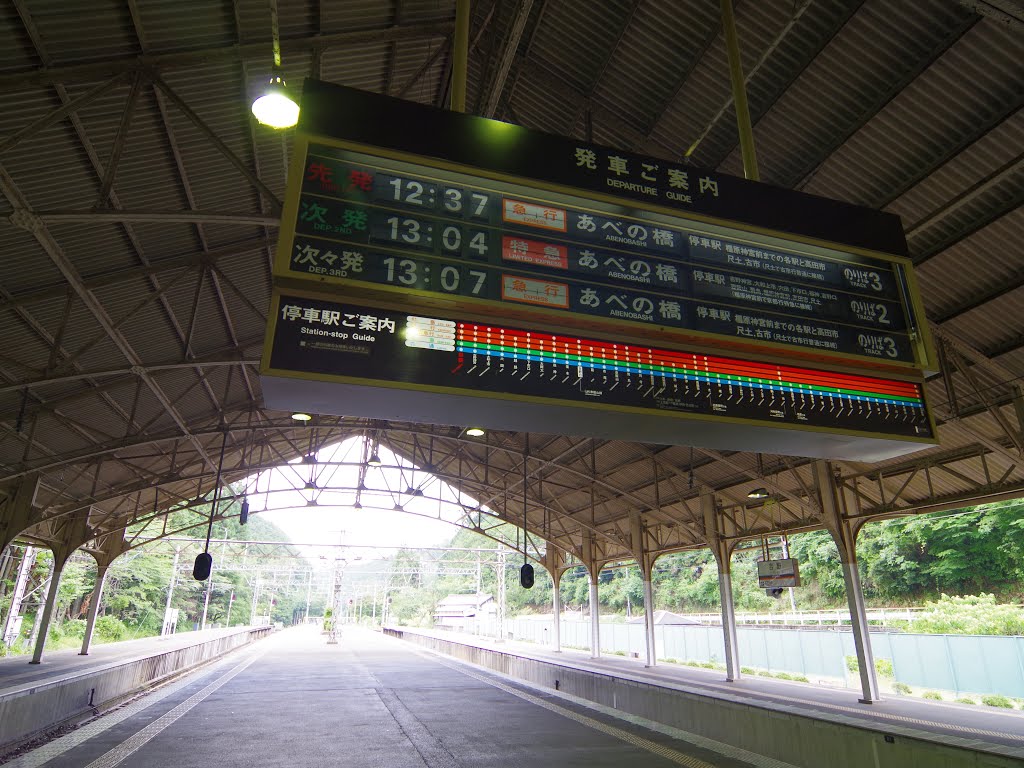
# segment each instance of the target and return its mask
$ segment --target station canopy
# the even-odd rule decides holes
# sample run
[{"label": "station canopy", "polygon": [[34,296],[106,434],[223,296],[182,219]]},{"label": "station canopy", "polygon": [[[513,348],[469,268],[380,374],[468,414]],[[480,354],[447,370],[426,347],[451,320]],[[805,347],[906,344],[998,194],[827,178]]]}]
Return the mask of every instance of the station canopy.
[{"label": "station canopy", "polygon": [[[639,515],[652,553],[705,545],[701,495],[711,491],[733,539],[821,527],[810,458],[744,450],[638,442],[502,430],[470,437],[466,424],[422,424],[323,414],[303,423],[265,406],[258,373],[271,297],[273,261],[294,134],[258,125],[248,106],[271,72],[272,41],[269,3],[253,0],[214,3],[12,0],[0,14],[0,504],[32,503],[25,540],[52,542],[62,521],[86,514],[90,535],[108,533],[208,494],[222,458],[225,482],[360,435],[487,505],[488,517],[523,524],[561,551],[581,556],[583,539],[593,535],[598,560],[630,559],[630,518]],[[1024,495],[1024,212],[1024,89],[1024,12],[1019,2],[737,0],[736,11],[761,181],[901,216],[939,364],[924,384],[939,443],[880,463],[832,462],[846,514],[867,520]],[[473,3],[468,74],[468,111],[538,130],[734,176],[743,175],[717,0],[578,0],[479,0]],[[455,9],[453,0],[278,1],[283,75],[296,92],[307,77],[437,106],[449,103]],[[464,523],[480,524],[470,504]]]}]

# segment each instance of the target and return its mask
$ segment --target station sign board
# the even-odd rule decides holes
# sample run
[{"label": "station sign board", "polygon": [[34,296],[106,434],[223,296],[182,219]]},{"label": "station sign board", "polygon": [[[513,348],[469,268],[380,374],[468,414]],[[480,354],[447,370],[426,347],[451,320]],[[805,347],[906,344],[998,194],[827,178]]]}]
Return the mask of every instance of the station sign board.
[{"label": "station sign board", "polygon": [[668,162],[542,134],[492,120],[438,110],[342,87],[307,81],[274,277],[339,286],[350,292],[423,304],[442,297],[449,306],[523,316],[523,309],[548,322],[739,350],[896,371],[932,368],[932,353],[897,217]]},{"label": "station sign board", "polygon": [[683,444],[868,461],[904,454],[935,440],[919,382],[707,354],[706,350],[628,343],[606,333],[574,334],[453,311],[423,311],[290,289],[275,289],[261,373],[265,403],[271,408],[447,424],[473,423],[488,428],[584,435],[669,444]]},{"label": "station sign board", "polygon": [[801,585],[798,563],[797,559],[787,558],[772,560],[757,561],[758,587],[768,589],[790,587],[797,587]]}]

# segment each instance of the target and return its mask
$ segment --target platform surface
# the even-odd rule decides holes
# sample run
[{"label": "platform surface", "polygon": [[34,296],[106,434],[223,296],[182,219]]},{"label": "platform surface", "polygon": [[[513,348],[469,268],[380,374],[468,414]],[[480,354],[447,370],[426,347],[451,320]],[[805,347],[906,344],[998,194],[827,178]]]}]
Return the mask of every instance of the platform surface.
[{"label": "platform surface", "polygon": [[566,648],[559,652],[538,644],[512,641],[499,642],[487,637],[441,631],[413,629],[408,631],[593,671],[720,696],[730,697],[769,708],[858,725],[879,730],[908,728],[940,743],[959,746],[958,739],[969,739],[979,748],[995,744],[994,753],[1019,757],[1024,765],[1024,712],[978,705],[968,705],[892,695],[870,704],[860,703],[859,690],[827,687],[812,684],[749,676],[727,683],[721,671],[664,663],[648,668],[643,661],[615,655],[603,655],[595,660],[588,652]]},{"label": "platform surface", "polygon": [[682,765],[694,768],[785,768],[786,764],[728,750],[716,752],[715,745],[653,728],[583,704],[555,692],[545,692],[365,630],[346,629],[340,644],[330,646],[316,629],[298,628],[281,632],[233,653],[200,671],[96,719],[74,731],[11,760],[4,768],[157,767],[197,768],[259,765],[264,768],[345,766],[355,768],[497,768],[503,766],[615,768],[665,768]]}]

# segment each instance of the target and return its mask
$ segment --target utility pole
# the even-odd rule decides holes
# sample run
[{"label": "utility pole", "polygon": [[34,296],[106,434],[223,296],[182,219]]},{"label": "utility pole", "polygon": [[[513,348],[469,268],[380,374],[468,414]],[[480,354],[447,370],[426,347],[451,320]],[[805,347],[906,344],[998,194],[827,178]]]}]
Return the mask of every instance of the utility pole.
[{"label": "utility pole", "polygon": [[53,573],[52,569],[45,579],[39,590],[38,605],[32,630],[29,639],[29,647],[34,646],[39,633],[42,622],[48,592]]},{"label": "utility pole", "polygon": [[20,632],[19,618],[23,601],[31,572],[36,560],[36,550],[32,547],[26,546],[19,568],[9,610],[0,632],[0,641],[11,647]]},{"label": "utility pole", "polygon": [[255,625],[256,618],[262,583],[257,575],[255,582],[251,607],[251,611],[250,626]]},{"label": "utility pole", "polygon": [[207,580],[202,617],[200,628],[201,631],[206,629],[207,621],[207,617],[209,602],[212,590],[213,579],[212,576],[212,567],[211,569],[211,573]]},{"label": "utility pole", "polygon": [[498,550],[497,583],[498,600],[496,622],[496,639],[499,643],[504,641],[505,632],[504,628],[506,608],[506,588],[505,577],[506,555],[505,550]]},{"label": "utility pole", "polygon": [[335,560],[334,576],[333,585],[330,629],[329,630],[327,644],[337,644],[339,631],[341,604],[340,594],[341,590],[342,570],[341,565],[344,561],[340,558]]},{"label": "utility pole", "polygon": [[180,554],[180,547],[176,547],[173,560],[168,590],[161,636],[173,633],[170,624],[171,624],[171,606]]},{"label": "utility pole", "polygon": [[308,624],[309,612],[310,614],[311,595],[313,575],[312,567],[309,572],[307,590],[305,613],[304,619]]}]

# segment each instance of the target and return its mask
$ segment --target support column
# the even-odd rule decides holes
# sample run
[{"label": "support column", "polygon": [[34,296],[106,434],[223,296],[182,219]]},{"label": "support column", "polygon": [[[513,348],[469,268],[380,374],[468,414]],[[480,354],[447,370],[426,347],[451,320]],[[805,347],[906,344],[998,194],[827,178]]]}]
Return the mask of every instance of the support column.
[{"label": "support column", "polygon": [[591,623],[591,658],[599,658],[601,654],[600,643],[600,625],[598,578],[600,569],[594,558],[594,549],[593,534],[588,531],[584,536],[582,549],[583,561],[588,573],[589,585],[589,599]]},{"label": "support column", "polygon": [[554,652],[561,652],[560,630],[561,626],[561,606],[560,587],[563,570],[560,566],[560,557],[549,544],[541,562],[547,571],[552,581],[553,634],[551,639]]},{"label": "support column", "polygon": [[553,629],[552,644],[554,652],[561,653],[561,639],[560,635],[561,621],[561,601],[560,592],[561,572],[556,572],[552,573],[553,590],[552,597],[553,619]]},{"label": "support column", "polygon": [[645,570],[643,577],[643,591],[645,614],[646,660],[645,667],[655,667],[657,658],[654,617],[654,596],[650,570]]},{"label": "support column", "polygon": [[646,667],[656,666],[655,628],[654,621],[654,601],[652,581],[653,561],[646,551],[644,544],[644,527],[639,513],[632,512],[630,518],[631,547],[641,573],[643,584],[644,617],[645,629]]},{"label": "support column", "polygon": [[600,643],[600,628],[599,623],[600,619],[599,608],[598,574],[593,572],[588,569],[589,583],[589,599],[591,619],[591,658],[600,658],[601,654]]},{"label": "support column", "polygon": [[97,568],[96,579],[87,616],[87,622],[81,650],[79,654],[85,656],[89,654],[96,621],[98,614],[108,569],[108,565],[99,565],[98,563]]},{"label": "support column", "polygon": [[860,527],[844,517],[840,509],[831,464],[821,460],[814,462],[814,474],[825,524],[836,543],[841,560],[862,689],[861,703],[870,704],[880,699],[864,601],[858,569],[856,550],[856,538]]},{"label": "support column", "polygon": [[738,649],[735,614],[731,578],[731,556],[736,545],[723,538],[714,495],[709,491],[703,491],[701,495],[701,505],[704,518],[706,537],[717,563],[720,594],[726,669],[726,680],[730,682],[738,680],[741,676],[738,655]]},{"label": "support column", "polygon": [[128,550],[129,546],[120,532],[101,536],[96,540],[95,549],[92,553],[97,563],[97,574],[87,619],[87,624],[80,655],[88,655],[101,602],[106,577],[110,566],[116,558]]},{"label": "support column", "polygon": [[53,561],[53,569],[50,576],[50,581],[45,604],[42,609],[42,617],[39,623],[39,629],[32,658],[29,664],[40,664],[47,639],[49,628],[59,591],[60,579],[65,565],[70,556],[71,552],[60,548],[54,552]]}]

